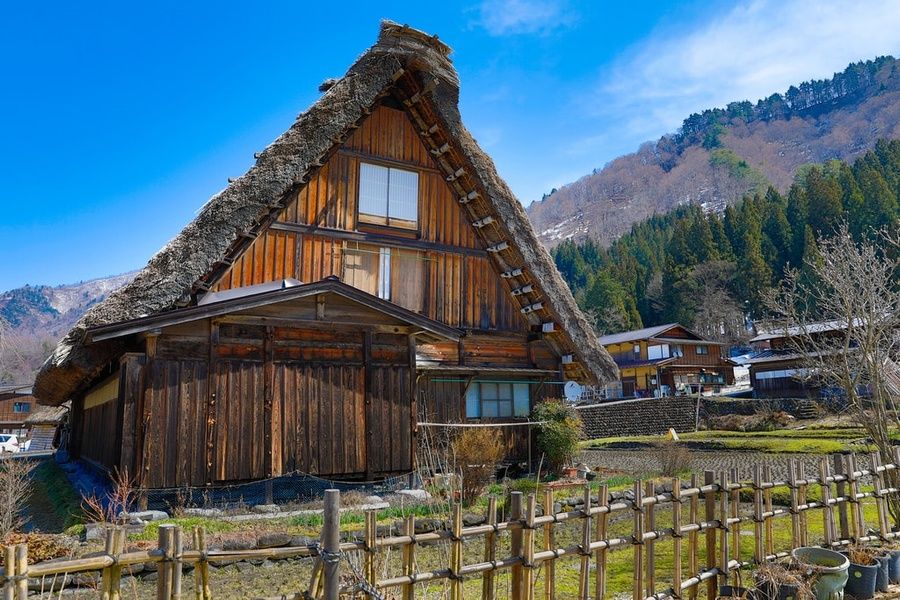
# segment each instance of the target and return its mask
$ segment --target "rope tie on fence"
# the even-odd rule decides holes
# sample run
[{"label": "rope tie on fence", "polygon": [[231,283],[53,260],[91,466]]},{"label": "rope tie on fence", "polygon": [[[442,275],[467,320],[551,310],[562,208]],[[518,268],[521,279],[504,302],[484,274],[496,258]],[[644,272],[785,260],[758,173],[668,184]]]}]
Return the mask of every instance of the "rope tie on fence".
[{"label": "rope tie on fence", "polygon": [[317,554],[324,564],[335,564],[340,561],[341,557],[343,556],[343,552],[339,550],[337,552],[333,552],[326,550],[318,542],[312,545]]}]

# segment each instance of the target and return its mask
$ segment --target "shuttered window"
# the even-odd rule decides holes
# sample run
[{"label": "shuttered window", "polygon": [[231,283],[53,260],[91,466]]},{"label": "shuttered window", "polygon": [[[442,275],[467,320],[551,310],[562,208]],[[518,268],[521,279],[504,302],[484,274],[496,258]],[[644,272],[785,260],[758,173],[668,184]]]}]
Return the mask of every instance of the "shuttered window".
[{"label": "shuttered window", "polygon": [[358,210],[360,222],[374,224],[412,229],[417,228],[418,196],[418,173],[390,167],[386,167],[362,162],[360,166]]}]

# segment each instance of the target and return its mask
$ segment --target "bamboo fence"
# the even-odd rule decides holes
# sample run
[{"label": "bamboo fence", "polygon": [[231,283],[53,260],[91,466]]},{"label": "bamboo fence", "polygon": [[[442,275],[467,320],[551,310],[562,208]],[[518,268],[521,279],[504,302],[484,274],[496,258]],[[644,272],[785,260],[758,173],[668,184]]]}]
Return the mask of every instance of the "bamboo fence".
[{"label": "bamboo fence", "polygon": [[[509,576],[508,596],[514,600],[553,599],[558,596],[557,581],[561,561],[571,561],[578,574],[577,598],[598,600],[608,597],[608,564],[610,552],[631,550],[634,600],[716,597],[719,585],[738,584],[741,570],[788,556],[791,549],[809,544],[809,522],[815,515],[822,520],[823,546],[837,548],[858,543],[887,542],[899,536],[889,525],[888,498],[900,494],[900,488],[887,486],[900,462],[900,452],[895,452],[893,463],[885,465],[872,453],[869,469],[859,469],[853,454],[821,458],[817,474],[806,474],[800,461],[790,461],[787,480],[773,481],[768,468],[754,467],[751,481],[739,481],[735,471],[693,475],[688,482],[675,477],[662,492],[653,481],[633,483],[632,497],[611,501],[607,486],[584,487],[582,504],[571,511],[538,513],[537,496],[513,492],[509,497],[506,520],[498,520],[497,500],[489,499],[484,524],[464,528],[461,506],[453,505],[448,529],[415,534],[415,516],[405,518],[401,535],[378,537],[375,510],[366,513],[363,541],[339,543],[339,491],[326,491],[324,524],[319,545],[228,551],[207,550],[204,530],[194,528],[192,548],[186,549],[180,526],[162,525],[156,550],[125,552],[125,530],[111,527],[102,556],[28,564],[26,545],[7,546],[0,578],[4,600],[24,600],[28,594],[28,579],[100,570],[100,596],[105,600],[119,600],[123,567],[144,563],[158,563],[157,599],[164,600],[182,599],[182,567],[193,564],[193,596],[198,600],[211,600],[209,561],[315,557],[317,561],[308,589],[296,593],[293,598],[383,597],[416,598],[417,586],[444,584],[452,600],[462,600],[464,581],[481,577],[481,598],[491,600],[498,596],[496,578],[501,572]],[[419,545],[439,542],[448,546],[446,567],[422,571],[416,569]],[[399,573],[379,579],[376,564],[391,549],[399,549]],[[577,543],[561,547],[556,542],[557,528],[563,526],[577,529]],[[464,562],[463,546],[481,541],[483,560],[468,564]],[[665,570],[657,564],[658,545],[671,543],[674,563]],[[776,551],[775,527],[790,526],[790,547]],[[630,522],[630,533],[611,538],[611,519]],[[772,492],[786,489],[790,502],[776,508]],[[752,557],[741,554],[741,537],[753,536]],[[870,527],[865,520],[864,505],[874,505],[875,521]],[[552,491],[543,491],[543,507],[553,507]],[[672,526],[659,528],[656,521],[667,514]],[[348,557],[357,553],[359,570]],[[808,499],[818,489],[820,500]]]}]

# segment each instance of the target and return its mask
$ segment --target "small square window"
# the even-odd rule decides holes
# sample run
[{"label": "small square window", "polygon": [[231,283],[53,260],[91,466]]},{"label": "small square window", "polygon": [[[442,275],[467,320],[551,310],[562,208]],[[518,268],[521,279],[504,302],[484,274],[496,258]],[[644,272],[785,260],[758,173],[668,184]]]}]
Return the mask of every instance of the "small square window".
[{"label": "small square window", "polygon": [[13,413],[26,413],[30,412],[30,403],[26,402],[15,402],[13,406]]},{"label": "small square window", "polygon": [[358,203],[359,222],[411,229],[417,228],[418,194],[418,173],[411,171],[365,163],[360,163]]},{"label": "small square window", "polygon": [[699,355],[705,355],[709,354],[708,346],[702,345],[698,345],[696,348],[696,353]]}]

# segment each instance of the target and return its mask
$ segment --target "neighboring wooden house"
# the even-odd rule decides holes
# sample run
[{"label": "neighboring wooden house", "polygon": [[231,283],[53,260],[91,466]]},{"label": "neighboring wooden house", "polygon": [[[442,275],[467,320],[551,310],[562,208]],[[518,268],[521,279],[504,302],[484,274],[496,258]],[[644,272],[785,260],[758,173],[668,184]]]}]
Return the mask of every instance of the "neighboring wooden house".
[{"label": "neighboring wooden house", "polygon": [[0,384],[0,433],[15,434],[24,441],[27,431],[25,420],[31,413],[36,403],[35,399],[32,394],[32,384]]},{"label": "neighboring wooden house", "polygon": [[32,452],[56,450],[60,445],[62,436],[62,427],[70,409],[67,403],[63,405],[51,407],[45,406],[38,406],[25,420],[24,424],[28,433],[29,446],[28,450]]},{"label": "neighboring wooden house", "polygon": [[256,165],[207,202],[194,220],[128,284],[92,310],[67,335],[36,378],[35,393],[41,403],[56,405],[72,399],[71,454],[104,468],[128,468],[145,488],[160,488],[255,480],[297,471],[346,480],[404,473],[414,468],[419,422],[514,422],[526,420],[534,402],[560,395],[564,380],[601,384],[616,377],[615,365],[602,348],[534,232],[523,209],[459,119],[457,76],[444,43],[419,31],[385,21],[378,41],[339,80],[323,84],[324,93],[283,135],[256,157]]},{"label": "neighboring wooden house", "polygon": [[620,373],[620,381],[607,386],[607,397],[614,398],[665,396],[677,394],[694,394],[700,392],[717,392],[721,387],[734,383],[733,363],[722,354],[723,344],[705,339],[677,323],[670,324],[603,336],[599,341],[616,362]]}]

